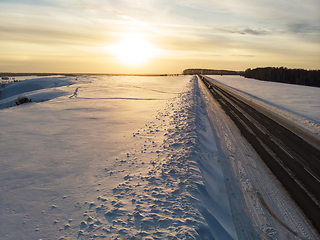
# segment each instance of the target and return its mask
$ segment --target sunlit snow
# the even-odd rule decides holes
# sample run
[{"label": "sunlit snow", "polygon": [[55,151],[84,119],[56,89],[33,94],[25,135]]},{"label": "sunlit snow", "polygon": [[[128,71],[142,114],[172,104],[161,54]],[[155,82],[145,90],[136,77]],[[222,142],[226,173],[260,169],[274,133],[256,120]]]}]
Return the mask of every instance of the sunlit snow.
[{"label": "sunlit snow", "polygon": [[[37,79],[32,79],[6,85],[0,94],[0,197],[0,239],[117,239],[248,239],[256,237],[276,239],[283,237],[294,238],[282,226],[270,217],[259,201],[258,192],[278,215],[281,220],[302,237],[312,239],[317,235],[294,205],[247,146],[217,106],[210,99],[209,95],[195,76],[140,77],[136,76],[81,76]],[[33,102],[15,106],[15,101],[20,95],[30,98]]]}]

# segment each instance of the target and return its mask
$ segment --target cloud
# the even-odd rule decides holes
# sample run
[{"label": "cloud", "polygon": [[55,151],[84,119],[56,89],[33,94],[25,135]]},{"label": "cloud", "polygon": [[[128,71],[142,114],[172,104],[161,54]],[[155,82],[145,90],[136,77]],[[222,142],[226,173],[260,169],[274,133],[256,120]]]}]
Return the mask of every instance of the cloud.
[{"label": "cloud", "polygon": [[269,35],[271,32],[269,30],[261,29],[254,29],[247,27],[243,28],[218,28],[218,32],[219,31],[226,33],[238,34],[247,35],[251,35],[260,36]]},{"label": "cloud", "polygon": [[88,46],[93,45],[99,43],[106,43],[106,41],[102,36],[98,36],[93,34],[89,34],[84,32],[80,33],[81,32],[73,32],[65,30],[44,29],[38,28],[22,28],[18,27],[13,29],[14,28],[8,28],[0,25],[0,30],[2,34],[1,35],[0,40],[4,41],[8,40],[12,41],[27,42],[36,44],[40,44],[61,45],[59,44],[68,45],[77,45]]},{"label": "cloud", "polygon": [[234,54],[230,56],[238,57],[242,57],[249,58],[256,57],[256,55],[244,54]]},{"label": "cloud", "polygon": [[264,30],[255,30],[250,28],[246,28],[239,32],[240,34],[244,34],[259,35],[267,35],[268,33],[268,31]]},{"label": "cloud", "polygon": [[316,26],[308,23],[291,23],[287,25],[287,31],[291,33],[303,33],[301,34],[310,33],[320,33],[320,26]]}]

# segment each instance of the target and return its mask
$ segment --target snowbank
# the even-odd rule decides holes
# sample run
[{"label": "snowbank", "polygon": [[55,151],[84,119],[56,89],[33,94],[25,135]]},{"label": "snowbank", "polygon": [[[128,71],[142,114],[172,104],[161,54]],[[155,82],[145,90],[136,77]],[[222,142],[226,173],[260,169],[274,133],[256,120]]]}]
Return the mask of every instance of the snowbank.
[{"label": "snowbank", "polygon": [[25,96],[32,100],[32,102],[36,102],[47,101],[51,99],[66,95],[68,94],[68,91],[64,91],[58,88],[65,86],[69,86],[73,84],[75,78],[57,77],[51,77],[47,78],[42,78],[30,79],[18,82],[15,82],[4,85],[2,89],[0,89],[0,109],[15,106],[16,101],[19,96]]}]

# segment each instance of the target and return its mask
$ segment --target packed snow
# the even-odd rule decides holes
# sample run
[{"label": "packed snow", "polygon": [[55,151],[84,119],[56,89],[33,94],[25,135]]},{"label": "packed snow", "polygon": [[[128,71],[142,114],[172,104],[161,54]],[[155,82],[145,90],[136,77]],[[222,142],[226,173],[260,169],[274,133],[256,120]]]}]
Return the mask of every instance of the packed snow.
[{"label": "packed snow", "polygon": [[[9,84],[0,92],[0,142],[0,239],[224,239],[317,239],[318,235],[258,157],[241,137],[238,131],[215,102],[196,76],[141,77],[135,76],[97,76],[63,77],[53,78],[31,79]],[[32,102],[15,106],[15,101],[20,96],[27,96]]]}]

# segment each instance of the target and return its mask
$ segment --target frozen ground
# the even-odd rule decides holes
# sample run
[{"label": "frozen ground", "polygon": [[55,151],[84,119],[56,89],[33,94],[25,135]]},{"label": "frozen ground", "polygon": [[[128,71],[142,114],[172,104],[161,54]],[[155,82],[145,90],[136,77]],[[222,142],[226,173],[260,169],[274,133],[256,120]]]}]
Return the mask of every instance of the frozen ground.
[{"label": "frozen ground", "polygon": [[[261,162],[216,104],[210,100],[210,96],[194,76],[152,77],[85,76],[28,80],[7,86],[0,94],[0,182],[0,239],[179,239],[314,239],[318,237],[301,213]],[[31,98],[33,102],[13,107],[16,98],[21,95]]]}]

